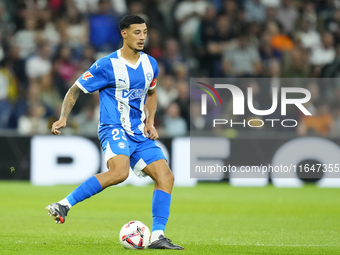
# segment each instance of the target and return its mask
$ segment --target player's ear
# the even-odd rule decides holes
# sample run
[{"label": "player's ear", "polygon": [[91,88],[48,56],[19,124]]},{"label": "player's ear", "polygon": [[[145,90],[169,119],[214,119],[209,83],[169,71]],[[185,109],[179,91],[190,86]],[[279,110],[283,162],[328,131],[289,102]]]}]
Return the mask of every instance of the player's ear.
[{"label": "player's ear", "polygon": [[126,30],[121,30],[121,36],[125,39],[127,35],[127,34]]}]

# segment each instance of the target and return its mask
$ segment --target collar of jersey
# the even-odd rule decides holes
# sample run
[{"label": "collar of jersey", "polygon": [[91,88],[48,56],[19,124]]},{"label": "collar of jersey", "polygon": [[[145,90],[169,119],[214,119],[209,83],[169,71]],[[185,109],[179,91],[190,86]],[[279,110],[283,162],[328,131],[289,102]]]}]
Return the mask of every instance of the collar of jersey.
[{"label": "collar of jersey", "polygon": [[141,60],[141,55],[143,54],[140,54],[140,56],[138,60],[135,65],[132,64],[122,57],[121,56],[121,52],[120,48],[117,52],[118,59],[122,61],[125,64],[130,67],[134,69],[137,69],[139,65]]}]

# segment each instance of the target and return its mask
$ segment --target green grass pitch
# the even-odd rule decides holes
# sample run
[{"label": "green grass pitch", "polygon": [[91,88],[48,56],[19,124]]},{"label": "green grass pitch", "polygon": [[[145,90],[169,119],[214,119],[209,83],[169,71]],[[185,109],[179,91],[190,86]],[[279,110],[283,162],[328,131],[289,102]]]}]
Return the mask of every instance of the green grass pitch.
[{"label": "green grass pitch", "polygon": [[205,254],[340,254],[340,189],[324,189],[309,185],[299,189],[275,188],[271,186],[263,188],[239,188],[231,187],[226,183],[204,183],[192,188],[183,188],[175,187],[173,192],[171,212],[166,231],[166,236],[185,247],[185,251],[147,250],[125,250],[120,244],[118,238],[120,228],[129,220],[141,220],[151,228],[152,219],[151,210],[152,186],[142,187],[123,186],[109,188],[103,192],[77,205],[70,211],[65,224],[55,224],[44,209],[46,205],[61,199],[77,186],[34,187],[27,182],[2,182],[0,184],[0,254]]}]

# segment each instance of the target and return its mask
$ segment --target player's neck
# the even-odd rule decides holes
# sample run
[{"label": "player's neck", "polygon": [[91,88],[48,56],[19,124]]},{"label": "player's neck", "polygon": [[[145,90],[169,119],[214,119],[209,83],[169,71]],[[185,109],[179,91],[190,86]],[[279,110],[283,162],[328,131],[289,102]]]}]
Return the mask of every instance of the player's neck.
[{"label": "player's neck", "polygon": [[135,65],[139,59],[140,57],[140,52],[138,52],[132,49],[127,46],[124,45],[121,49],[120,51],[121,53],[121,57],[125,59],[127,61],[133,65]]}]

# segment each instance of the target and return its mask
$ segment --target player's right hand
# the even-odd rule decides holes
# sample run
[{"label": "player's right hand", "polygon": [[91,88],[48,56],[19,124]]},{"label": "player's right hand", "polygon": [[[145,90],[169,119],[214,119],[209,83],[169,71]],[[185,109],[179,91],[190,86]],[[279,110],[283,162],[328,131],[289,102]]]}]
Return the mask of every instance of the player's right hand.
[{"label": "player's right hand", "polygon": [[66,125],[66,120],[67,119],[63,118],[57,121],[52,124],[52,128],[51,130],[52,134],[56,135],[60,135],[62,133],[58,130],[65,127]]}]

